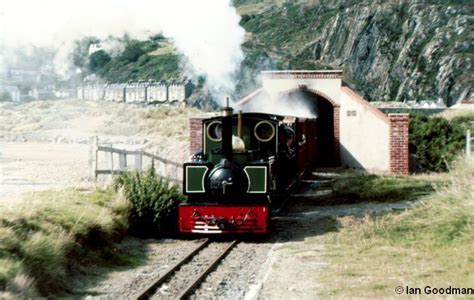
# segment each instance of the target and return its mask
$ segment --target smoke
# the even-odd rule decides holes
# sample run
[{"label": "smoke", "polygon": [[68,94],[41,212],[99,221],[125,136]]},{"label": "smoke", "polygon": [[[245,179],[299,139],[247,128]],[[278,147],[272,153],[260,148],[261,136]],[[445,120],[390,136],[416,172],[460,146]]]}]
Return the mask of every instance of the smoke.
[{"label": "smoke", "polygon": [[280,96],[271,97],[264,89],[261,93],[242,107],[237,107],[247,112],[256,112],[287,116],[291,116],[305,118],[315,118],[319,115],[316,106],[312,105],[315,100],[302,93],[292,93]]},{"label": "smoke", "polygon": [[235,73],[243,58],[243,53],[240,46],[244,40],[245,31],[239,26],[240,18],[229,0],[114,0],[89,0],[73,1],[51,0],[10,0],[0,2],[0,66],[9,64],[16,59],[14,53],[18,49],[26,49],[30,47],[49,47],[58,50],[53,63],[55,71],[60,75],[68,77],[74,70],[70,56],[74,41],[91,35],[105,41],[110,36],[121,37],[125,34],[136,39],[144,39],[153,34],[162,32],[166,36],[173,39],[178,49],[186,58],[185,66],[187,75],[202,75],[206,77],[210,88],[217,99],[223,99],[234,91]]},{"label": "smoke", "polygon": [[170,15],[166,10],[164,5],[158,12],[158,17],[162,26],[164,35],[173,37],[176,45],[188,59],[187,70],[194,74],[201,74],[206,75],[210,89],[219,102],[223,103],[226,96],[232,94],[235,89],[235,73],[244,57],[240,45],[244,42],[245,30],[239,26],[240,18],[229,0],[215,0],[197,1],[175,0],[166,4],[166,8],[178,12]]}]

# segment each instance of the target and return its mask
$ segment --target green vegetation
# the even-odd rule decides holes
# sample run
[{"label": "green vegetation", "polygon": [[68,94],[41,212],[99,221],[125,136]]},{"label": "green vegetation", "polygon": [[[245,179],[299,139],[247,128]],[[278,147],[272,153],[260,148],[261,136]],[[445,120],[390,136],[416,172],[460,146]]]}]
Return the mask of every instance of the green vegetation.
[{"label": "green vegetation", "polygon": [[153,168],[150,168],[146,174],[135,172],[126,173],[115,180],[114,184],[117,189],[123,188],[124,195],[130,201],[131,207],[127,214],[130,222],[130,232],[136,235],[143,236],[155,236],[167,232],[173,231],[177,214],[176,209],[176,204],[181,198],[180,192],[176,185],[172,185],[166,180],[155,175]]},{"label": "green vegetation", "polygon": [[329,196],[325,197],[320,200],[322,205],[351,204],[370,201],[373,202],[393,202],[405,200],[409,201],[417,199],[421,196],[433,192],[434,188],[431,179],[421,177],[417,178],[397,176],[383,176],[364,174],[359,174],[351,172],[347,172],[337,178],[333,185],[333,193]]},{"label": "green vegetation", "polygon": [[411,208],[402,212],[378,216],[371,216],[351,222],[352,226],[341,229],[337,232],[309,239],[309,243],[325,244],[326,259],[330,262],[321,273],[322,287],[320,296],[333,296],[339,298],[353,297],[372,298],[395,297],[394,288],[398,286],[423,287],[427,285],[434,287],[470,287],[474,279],[474,252],[472,248],[474,241],[474,213],[472,196],[474,192],[472,184],[474,177],[474,161],[463,159],[454,163],[453,170],[449,174],[449,185],[440,188],[437,192],[424,197]]},{"label": "green vegetation", "polygon": [[148,237],[168,233],[174,229],[176,213],[176,204],[181,198],[178,188],[155,176],[151,168],[147,174],[129,173],[117,178],[115,182],[116,189],[77,190],[73,189],[30,193],[20,203],[0,203],[0,297],[18,297],[27,298],[51,295],[61,295],[67,293],[72,289],[70,276],[88,273],[88,266],[114,266],[133,265],[141,260],[136,257],[137,253],[125,252],[118,249],[115,243],[128,233]]},{"label": "green vegetation", "polygon": [[129,209],[125,200],[110,189],[105,190],[85,191],[69,189],[68,190],[40,192],[30,194],[20,203],[2,203],[0,218],[0,291],[20,295],[25,298],[54,293],[67,290],[68,282],[66,275],[71,271],[73,266],[104,263],[111,258],[117,264],[128,262],[126,258],[114,253],[112,244],[115,239],[119,238],[126,232],[128,225],[125,212]]},{"label": "green vegetation", "polygon": [[127,37],[117,40],[125,45],[124,50],[118,55],[114,55],[104,50],[100,50],[88,56],[88,48],[90,44],[99,42],[93,38],[86,38],[76,43],[73,57],[75,65],[98,75],[110,82],[126,82],[132,80],[162,80],[179,79],[181,72],[179,65],[179,55],[170,50],[170,46],[160,34],[143,41],[134,40]]},{"label": "green vegetation", "polygon": [[105,67],[105,66],[111,59],[110,55],[108,55],[104,50],[100,50],[90,55],[89,61],[89,67],[92,72],[95,72]]},{"label": "green vegetation", "polygon": [[415,155],[418,169],[426,171],[446,171],[450,163],[461,153],[465,146],[465,129],[469,126],[469,122],[474,121],[474,115],[456,117],[449,121],[440,117],[434,117],[430,118],[426,116],[418,114],[411,114],[410,119],[410,153]]}]

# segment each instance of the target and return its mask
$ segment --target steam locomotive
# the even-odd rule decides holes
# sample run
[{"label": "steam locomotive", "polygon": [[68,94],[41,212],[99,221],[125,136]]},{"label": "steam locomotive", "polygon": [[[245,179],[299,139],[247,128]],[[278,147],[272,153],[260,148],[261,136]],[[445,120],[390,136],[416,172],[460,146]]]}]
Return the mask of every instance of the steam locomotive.
[{"label": "steam locomotive", "polygon": [[269,229],[269,221],[270,211],[314,162],[316,146],[316,119],[305,119],[257,113],[243,113],[233,114],[233,109],[228,106],[221,109],[222,115],[203,120],[202,150],[194,155],[191,162],[183,164],[183,192],[188,199],[178,207],[178,225],[180,233],[221,234],[237,233],[266,234]]}]

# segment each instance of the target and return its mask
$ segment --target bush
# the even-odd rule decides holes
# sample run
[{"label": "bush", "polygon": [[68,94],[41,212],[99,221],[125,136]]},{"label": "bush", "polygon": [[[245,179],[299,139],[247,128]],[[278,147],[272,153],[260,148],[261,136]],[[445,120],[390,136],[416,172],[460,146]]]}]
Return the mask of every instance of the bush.
[{"label": "bush", "polygon": [[153,168],[151,168],[144,174],[137,172],[128,172],[117,178],[114,184],[116,189],[123,188],[124,195],[130,201],[131,207],[128,214],[130,226],[130,232],[135,235],[142,236],[153,236],[160,235],[171,232],[174,228],[176,223],[176,208],[177,204],[182,197],[177,187],[172,185],[166,180],[155,175]]},{"label": "bush", "polygon": [[103,50],[100,50],[90,55],[89,62],[89,67],[92,72],[97,72],[97,71],[102,69],[105,65],[111,61],[111,59],[110,55]]},{"label": "bush", "polygon": [[409,141],[409,145],[410,153],[416,156],[417,169],[425,171],[446,171],[449,164],[460,154],[465,146],[465,129],[469,121],[473,117],[458,117],[449,121],[443,118],[437,117],[430,118],[426,116],[418,114],[413,114],[410,116]]}]

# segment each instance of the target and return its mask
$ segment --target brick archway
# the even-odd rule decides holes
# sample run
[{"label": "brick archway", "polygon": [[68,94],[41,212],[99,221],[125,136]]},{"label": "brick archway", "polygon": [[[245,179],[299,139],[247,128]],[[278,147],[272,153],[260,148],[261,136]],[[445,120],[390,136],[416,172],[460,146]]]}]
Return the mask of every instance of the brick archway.
[{"label": "brick archway", "polygon": [[340,158],[340,105],[337,103],[330,97],[324,93],[314,89],[309,88],[305,85],[300,85],[296,88],[290,89],[279,93],[278,98],[287,96],[293,93],[301,92],[305,92],[316,96],[320,99],[324,100],[332,106],[333,118],[333,145],[334,151],[333,155],[335,165],[339,166],[341,161]]}]

